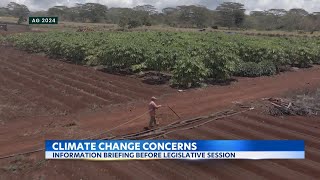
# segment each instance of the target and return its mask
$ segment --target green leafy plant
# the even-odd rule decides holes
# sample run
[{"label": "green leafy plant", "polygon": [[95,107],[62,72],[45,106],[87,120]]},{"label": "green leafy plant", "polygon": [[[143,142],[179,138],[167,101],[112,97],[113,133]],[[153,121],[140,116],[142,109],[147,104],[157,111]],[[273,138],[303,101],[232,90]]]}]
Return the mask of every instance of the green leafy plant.
[{"label": "green leafy plant", "polygon": [[193,58],[186,56],[179,60],[176,65],[174,70],[173,71],[173,75],[172,82],[171,80],[172,85],[181,87],[186,88],[187,88],[193,87],[201,85],[199,84],[204,81],[208,74],[208,70],[199,58],[193,57]]},{"label": "green leafy plant", "polygon": [[251,62],[243,62],[243,61],[238,63],[235,69],[234,75],[238,76],[249,77],[269,76],[276,74],[276,67],[272,62],[268,61],[264,61],[259,63]]}]

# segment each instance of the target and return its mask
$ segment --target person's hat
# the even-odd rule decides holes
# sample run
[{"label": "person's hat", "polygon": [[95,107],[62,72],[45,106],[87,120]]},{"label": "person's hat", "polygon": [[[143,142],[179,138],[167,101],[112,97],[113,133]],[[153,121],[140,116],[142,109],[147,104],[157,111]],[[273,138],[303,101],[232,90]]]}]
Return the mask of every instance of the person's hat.
[{"label": "person's hat", "polygon": [[152,100],[157,100],[157,98],[153,96],[151,99]]}]

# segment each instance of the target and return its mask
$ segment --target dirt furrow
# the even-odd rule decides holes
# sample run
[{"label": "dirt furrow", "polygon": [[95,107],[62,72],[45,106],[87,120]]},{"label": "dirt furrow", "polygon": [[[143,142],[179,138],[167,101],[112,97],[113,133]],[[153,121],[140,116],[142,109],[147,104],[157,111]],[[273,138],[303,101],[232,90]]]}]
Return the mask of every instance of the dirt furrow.
[{"label": "dirt furrow", "polygon": [[[1,94],[7,98],[7,101],[2,101],[4,102],[8,102],[22,107],[20,112],[25,112],[27,108],[29,110],[30,110],[29,115],[40,114],[47,114],[46,109],[42,107],[38,107],[39,104],[35,103],[40,99],[34,94],[38,94],[29,89],[25,89],[21,90],[19,86],[16,86],[12,81],[8,81],[3,77],[5,76],[0,76],[0,91],[2,91],[0,94]],[[30,99],[29,97],[28,99],[28,94],[33,94]],[[9,101],[8,97],[9,98],[11,99]]]},{"label": "dirt furrow", "polygon": [[[289,118],[289,122],[286,118],[286,120],[279,118],[274,118],[271,117],[267,118],[263,118],[263,121],[258,122],[261,123],[266,123],[274,126],[281,127],[286,127],[286,129],[288,129],[299,132],[316,137],[320,137],[320,131],[316,128],[311,127],[313,126],[307,125],[302,125],[298,123],[296,123],[300,121],[295,118]],[[246,116],[251,119],[256,119],[257,117],[257,115],[247,113]]]},{"label": "dirt furrow", "polygon": [[[1,103],[0,106],[0,126],[5,124],[7,121],[8,120],[12,119],[16,117],[17,117],[16,111],[13,109],[11,104],[5,103],[7,104]],[[6,102],[6,98],[2,96],[0,96],[0,101],[2,102]]]},{"label": "dirt furrow", "polygon": [[[39,87],[39,89],[35,88],[32,89],[37,92],[41,91],[45,92],[44,96],[50,96],[55,99],[52,100],[58,100],[62,103],[64,103],[68,106],[73,108],[71,109],[77,110],[82,109],[88,106],[88,104],[99,104],[97,103],[104,104],[105,100],[101,101],[100,99],[95,99],[94,97],[96,96],[88,95],[85,93],[78,90],[71,86],[64,85],[54,80],[39,76],[36,76],[38,80],[35,80],[34,76],[31,75],[34,73],[30,72],[20,71],[13,67],[9,65],[12,69],[10,69],[10,70],[12,74],[16,74],[16,77],[23,82],[25,81],[21,79],[25,79],[29,81],[28,82],[34,86]],[[16,80],[16,82],[21,82],[17,80]],[[28,87],[28,85],[25,86]]]},{"label": "dirt furrow", "polygon": [[[86,82],[82,81],[85,79],[74,78],[70,78],[70,74],[66,74],[62,73],[65,71],[56,72],[48,71],[47,67],[46,71],[42,70],[44,68],[37,67],[33,65],[29,65],[25,63],[21,63],[21,61],[17,62],[18,61],[9,61],[13,63],[17,66],[22,67],[32,72],[34,72],[41,75],[51,79],[55,79],[59,81],[68,85],[70,85],[82,90],[88,92],[92,94],[96,94],[97,96],[111,100],[111,101],[120,102],[124,101],[125,102],[132,99],[127,96],[121,95],[120,93],[119,95],[117,91],[111,92],[113,91],[108,90],[108,88],[103,89],[98,86],[95,85],[90,82]],[[8,60],[7,63],[9,63]]]},{"label": "dirt furrow", "polygon": [[[137,99],[137,97],[145,97],[146,95],[146,93],[139,91],[135,88],[120,84],[116,85],[115,84],[114,82],[112,83],[105,78],[98,79],[96,78],[88,78],[82,75],[79,75],[73,74],[77,72],[72,72],[72,74],[70,74],[70,77],[75,78],[78,76],[83,80],[87,82],[87,83],[92,82],[97,86],[103,88],[103,89],[107,89],[112,92],[116,92],[126,97],[132,99],[130,100]],[[146,88],[141,87],[145,90]],[[150,91],[148,94],[153,92]],[[122,81],[120,80],[119,80],[120,82]]]},{"label": "dirt furrow", "polygon": [[263,121],[264,118],[261,117],[254,120],[250,119],[251,118],[247,118],[241,122],[247,126],[245,127],[249,127],[253,128],[258,131],[264,132],[270,134],[272,134],[281,138],[292,139],[301,139],[306,141],[306,145],[315,146],[320,146],[320,138],[305,134],[295,131],[281,127],[276,126],[264,123],[260,123],[256,121]]},{"label": "dirt furrow", "polygon": [[[16,95],[14,90],[10,89],[5,88],[7,87],[0,86],[0,102],[8,102],[6,103],[1,103],[0,106],[0,113],[6,114],[9,116],[4,118],[6,120],[10,120],[14,118],[25,116],[31,116],[38,113],[43,114],[47,113],[47,110],[44,108],[37,108],[37,104],[32,101],[30,101],[20,94],[21,95]],[[15,112],[20,112],[20,114],[19,115]],[[3,116],[1,115],[0,115],[1,118]]]},{"label": "dirt furrow", "polygon": [[[269,161],[263,161],[263,163],[255,163],[254,161],[242,160],[243,161],[238,161],[226,162],[230,164],[227,165],[233,164],[237,166],[241,167],[253,173],[258,174],[267,178],[271,176],[274,178],[279,179],[286,179],[286,177],[290,176],[291,178],[295,177],[304,178],[309,178],[309,176],[295,172],[292,170],[280,165],[275,164]],[[202,127],[198,129],[194,129],[193,131],[198,131],[196,132],[205,136],[205,137],[209,137],[208,132],[210,132],[210,134],[214,134],[213,137],[221,137],[221,139],[247,139],[246,136],[240,136],[237,134],[229,133],[227,133],[231,131],[225,130],[212,129],[210,128],[206,127]],[[187,139],[183,137],[188,137],[193,136],[193,140],[194,139],[202,139],[198,137],[194,137],[193,132],[191,133],[185,132],[187,133],[180,133],[180,137],[183,139]],[[286,172],[291,172],[288,174],[283,174],[284,170]],[[231,176],[234,177],[238,177],[235,175]],[[267,173],[261,173],[261,171],[265,172]],[[277,166],[276,168],[274,167]]]},{"label": "dirt furrow", "polygon": [[[225,126],[219,126],[212,129],[208,127],[204,127],[200,129],[199,128],[199,132],[206,131],[210,131],[210,130],[215,133],[214,134],[222,139],[233,139],[248,139],[248,137],[250,137],[249,139],[279,139],[278,137],[272,136],[266,133],[261,133],[257,131],[254,131],[244,126],[241,127],[237,122],[233,123],[232,122],[234,121],[225,121],[223,122]],[[302,161],[300,160],[291,160],[290,162],[291,166],[282,166],[293,170],[297,170],[296,169],[291,167],[301,166],[305,166],[306,170],[308,171],[303,171],[305,175],[309,175],[308,170],[306,167],[308,167],[312,170],[314,169],[313,165],[319,165],[319,163],[317,163],[311,160],[307,159],[306,159]],[[284,161],[278,161],[274,162],[273,159],[271,162],[275,163]],[[233,131],[236,129],[238,131]],[[278,173],[281,174],[281,172]]]},{"label": "dirt furrow", "polygon": [[[15,86],[18,86],[20,90],[26,89],[30,89],[36,93],[26,96],[26,98],[35,98],[33,102],[35,102],[39,104],[48,110],[56,108],[60,109],[64,109],[66,110],[71,109],[67,106],[63,105],[64,104],[57,100],[60,99],[57,92],[47,88],[45,88],[41,85],[37,83],[36,83],[28,77],[24,76],[18,72],[7,70],[1,70],[0,74],[3,75],[5,71],[6,76],[4,76],[7,82],[15,84]],[[47,96],[50,93],[54,95],[49,98]]]},{"label": "dirt furrow", "polygon": [[[221,124],[218,125],[217,128],[222,129],[228,132],[234,132],[237,134],[239,134],[244,137],[249,137],[253,139],[269,139],[267,140],[274,139],[282,139],[282,138],[287,139],[287,138],[283,136],[280,138],[279,137],[264,131],[253,130],[258,128],[256,128],[245,125],[247,124],[242,125],[241,122],[246,121],[246,119],[243,119],[243,121],[226,121]],[[320,167],[319,155],[320,153],[315,150],[315,152],[313,146],[306,145],[306,158],[309,160],[305,160],[305,162],[309,162],[315,164],[315,163],[319,165]],[[300,164],[301,161],[292,161],[293,163],[291,164]],[[307,141],[309,140],[303,139]],[[295,139],[297,138],[292,138]]]},{"label": "dirt furrow", "polygon": [[[140,93],[133,90],[128,89],[126,86],[114,86],[116,85],[110,83],[110,80],[103,76],[106,74],[101,74],[101,76],[99,76],[92,78],[88,78],[91,77],[89,72],[79,71],[80,70],[74,68],[72,69],[66,69],[65,67],[65,63],[60,62],[62,66],[55,66],[44,63],[35,62],[32,60],[27,60],[25,61],[19,61],[18,63],[35,67],[38,69],[46,69],[48,73],[54,74],[58,73],[64,76],[77,81],[83,82],[91,86],[102,89],[102,90],[113,93],[117,93],[118,95],[128,99],[133,100],[132,96],[133,97],[139,97],[142,95],[146,95]],[[131,95],[131,97],[127,96],[126,95],[126,94]],[[42,61],[46,62],[46,59]],[[54,61],[56,60],[52,60],[50,61]]]},{"label": "dirt furrow", "polygon": [[[151,85],[147,85],[142,83],[135,79],[105,73],[97,71],[91,68],[81,66],[67,63],[61,61],[50,59],[44,57],[15,50],[11,48],[7,48],[8,51],[12,51],[17,54],[17,58],[13,58],[16,62],[23,63],[19,60],[27,56],[26,61],[30,64],[38,66],[42,65],[39,69],[53,69],[55,73],[72,74],[81,78],[85,78],[92,82],[93,81],[98,81],[104,83],[108,82],[108,84],[117,89],[122,89],[126,90],[124,94],[132,94],[132,97],[146,97],[146,94],[151,94],[155,93],[156,95],[160,94],[164,91],[171,91],[170,88],[163,86],[160,88],[155,88]],[[131,83],[134,81],[136,83]]]},{"label": "dirt furrow", "polygon": [[[249,119],[245,118],[236,117],[238,118],[231,118],[229,119],[231,120],[222,122],[215,127],[217,127],[221,129],[224,129],[229,132],[234,132],[234,131],[241,135],[246,137],[250,137],[254,139],[269,139],[267,140],[275,139],[273,140],[282,139],[298,139],[296,138],[288,138],[288,137],[284,135],[279,135],[278,137],[278,134],[274,135],[274,133],[270,133],[265,131],[266,130],[259,130],[259,127],[253,126],[246,123]],[[309,150],[315,149],[311,146],[306,143],[306,154],[311,158],[309,159],[318,160],[317,156],[319,156],[320,152],[311,152],[307,150]],[[308,143],[308,139],[301,139],[306,141]],[[238,119],[240,118],[240,122]]]},{"label": "dirt furrow", "polygon": [[78,95],[80,93],[84,95],[88,96],[91,98],[96,99],[96,101],[99,101],[103,103],[110,103],[110,101],[106,99],[99,97],[94,94],[90,93],[92,92],[87,92],[82,89],[77,88],[77,87],[72,85],[66,84],[65,83],[60,81],[56,78],[55,77],[51,78],[45,76],[41,74],[37,74],[36,72],[30,71],[27,69],[26,68],[13,65],[7,62],[2,62],[13,69],[17,70],[19,72],[26,74],[26,76],[35,77],[39,78],[39,79],[44,81],[51,82],[53,81],[59,85],[59,86],[66,87],[73,89],[74,91],[78,91]]},{"label": "dirt furrow", "polygon": [[320,123],[320,118],[317,117],[313,118],[308,118],[307,122],[305,118],[307,117],[301,116],[297,116],[296,115],[294,124],[296,124],[304,126],[311,127],[313,130],[313,128],[318,129],[320,128],[319,121]]}]

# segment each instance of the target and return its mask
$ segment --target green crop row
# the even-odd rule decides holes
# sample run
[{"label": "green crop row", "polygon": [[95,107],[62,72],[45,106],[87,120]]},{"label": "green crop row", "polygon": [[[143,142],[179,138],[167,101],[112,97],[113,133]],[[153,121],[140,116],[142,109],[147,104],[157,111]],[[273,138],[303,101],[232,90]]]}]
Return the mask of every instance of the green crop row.
[{"label": "green crop row", "polygon": [[271,75],[278,73],[285,68],[282,67],[293,66],[303,68],[320,63],[320,39],[313,39],[274,37],[256,37],[241,35],[229,35],[221,33],[193,33],[187,32],[183,33],[165,32],[93,32],[87,33],[65,32],[49,32],[47,33],[27,33],[10,36],[6,38],[17,47],[32,52],[43,52],[51,57],[67,59],[77,64],[98,65],[103,65],[113,70],[122,69],[129,69],[133,71],[139,71],[150,70],[171,72],[173,75],[172,84],[185,87],[195,86],[208,79],[220,80],[224,80],[233,75],[253,77]]}]

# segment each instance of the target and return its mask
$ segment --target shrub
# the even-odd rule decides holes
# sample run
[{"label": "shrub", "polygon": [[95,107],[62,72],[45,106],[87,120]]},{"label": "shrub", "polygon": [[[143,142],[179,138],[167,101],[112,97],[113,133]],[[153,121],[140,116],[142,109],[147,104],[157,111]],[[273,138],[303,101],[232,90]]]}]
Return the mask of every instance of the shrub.
[{"label": "shrub", "polygon": [[234,75],[238,76],[247,77],[255,77],[264,76],[268,76],[276,74],[276,69],[275,65],[271,62],[267,61],[264,61],[259,63],[251,62],[241,62],[237,64],[236,69],[234,73]]},{"label": "shrub", "polygon": [[138,20],[130,20],[129,19],[128,26],[129,29],[134,28],[141,26],[142,26],[142,23]]},{"label": "shrub", "polygon": [[290,50],[289,57],[291,60],[291,65],[295,67],[304,68],[310,67],[312,65],[313,61],[313,55],[310,49],[303,47],[296,47],[298,48],[293,48]]},{"label": "shrub", "polygon": [[235,69],[235,64],[239,61],[239,57],[234,53],[233,54],[232,50],[225,47],[215,47],[217,48],[212,47],[211,48],[207,50],[207,54],[204,57],[204,62],[206,67],[208,68],[209,72],[208,76],[216,80],[225,80],[229,78],[231,76]]},{"label": "shrub", "polygon": [[199,58],[195,57],[191,58],[192,57],[185,56],[179,60],[175,66],[175,68],[173,71],[173,75],[171,83],[174,86],[182,87],[184,88],[188,88],[198,86],[202,83],[207,76],[208,72],[208,70]]}]

